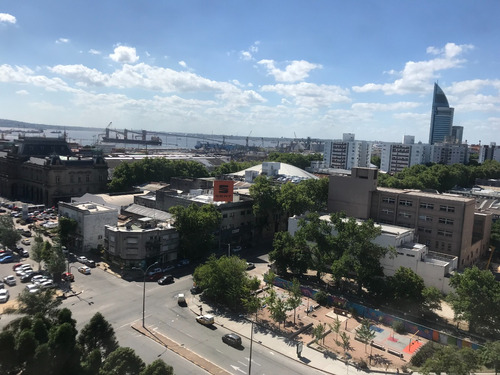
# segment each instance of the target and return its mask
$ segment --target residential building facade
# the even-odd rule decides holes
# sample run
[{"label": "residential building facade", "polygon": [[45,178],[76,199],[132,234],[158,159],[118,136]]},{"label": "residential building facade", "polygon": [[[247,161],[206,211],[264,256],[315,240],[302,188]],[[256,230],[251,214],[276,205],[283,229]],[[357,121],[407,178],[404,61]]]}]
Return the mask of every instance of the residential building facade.
[{"label": "residential building facade", "polygon": [[354,138],[354,134],[350,133],[345,133],[342,140],[325,141],[324,154],[324,163],[327,168],[342,169],[350,170],[354,167],[368,167],[370,164],[372,143],[365,141],[356,141]]},{"label": "residential building facade", "polygon": [[93,249],[98,249],[104,245],[104,229],[106,225],[116,225],[118,220],[118,209],[90,202],[78,203],[73,203],[59,202],[58,207],[58,211],[60,216],[75,220],[77,224],[76,231],[72,237],[69,246],[71,250],[78,252],[88,252]]}]

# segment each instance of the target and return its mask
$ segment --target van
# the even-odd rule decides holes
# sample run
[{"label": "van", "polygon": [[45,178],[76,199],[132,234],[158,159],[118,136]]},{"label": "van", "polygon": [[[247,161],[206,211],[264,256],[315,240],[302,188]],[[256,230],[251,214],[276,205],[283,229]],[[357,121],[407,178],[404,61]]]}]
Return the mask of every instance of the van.
[{"label": "van", "polygon": [[178,296],[177,301],[179,305],[186,305],[185,295],[183,293],[179,293]]}]

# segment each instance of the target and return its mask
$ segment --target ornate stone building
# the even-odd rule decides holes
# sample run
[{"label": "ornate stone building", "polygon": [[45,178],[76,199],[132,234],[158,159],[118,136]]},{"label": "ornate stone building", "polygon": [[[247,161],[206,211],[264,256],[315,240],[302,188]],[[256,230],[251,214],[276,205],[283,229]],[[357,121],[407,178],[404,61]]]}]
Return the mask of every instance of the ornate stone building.
[{"label": "ornate stone building", "polygon": [[19,200],[52,206],[61,201],[69,202],[72,196],[80,196],[86,193],[100,193],[105,192],[108,178],[108,166],[101,154],[91,157],[83,157],[74,155],[64,138],[25,137],[16,140],[13,147],[8,151],[0,151],[0,195],[11,200]]}]

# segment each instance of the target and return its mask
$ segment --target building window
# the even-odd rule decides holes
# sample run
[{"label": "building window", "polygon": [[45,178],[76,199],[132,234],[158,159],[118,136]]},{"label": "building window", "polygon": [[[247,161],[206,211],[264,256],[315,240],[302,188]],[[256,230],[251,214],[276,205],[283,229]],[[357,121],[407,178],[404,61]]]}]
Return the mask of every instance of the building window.
[{"label": "building window", "polygon": [[408,200],[400,200],[399,203],[399,205],[404,206],[412,206],[412,201]]},{"label": "building window", "polygon": [[421,202],[420,204],[420,208],[427,209],[434,209],[434,204],[430,203]]},{"label": "building window", "polygon": [[394,212],[393,210],[387,209],[386,210],[385,208],[381,210],[382,214],[393,214]]},{"label": "building window", "polygon": [[56,176],[56,183],[60,183],[61,181],[61,180],[60,176]]},{"label": "building window", "polygon": [[454,206],[440,205],[440,211],[448,212],[452,213],[455,212],[455,208]]},{"label": "building window", "polygon": [[428,222],[432,222],[432,220],[433,218],[429,216],[424,215],[420,215],[419,217],[419,221],[420,220]]},{"label": "building window", "polygon": [[442,224],[453,225],[454,221],[453,219],[445,218],[439,218],[439,223]]},{"label": "building window", "polygon": [[226,213],[222,215],[223,218],[227,218],[227,213]]},{"label": "building window", "polygon": [[382,200],[383,204],[384,203],[394,204],[395,202],[395,198],[388,197],[384,197]]},{"label": "building window", "polygon": [[452,237],[452,232],[450,231],[442,230],[438,230],[437,233],[440,236],[448,237]]},{"label": "building window", "polygon": [[411,218],[411,214],[406,212],[400,212],[398,216],[400,217],[407,218]]}]

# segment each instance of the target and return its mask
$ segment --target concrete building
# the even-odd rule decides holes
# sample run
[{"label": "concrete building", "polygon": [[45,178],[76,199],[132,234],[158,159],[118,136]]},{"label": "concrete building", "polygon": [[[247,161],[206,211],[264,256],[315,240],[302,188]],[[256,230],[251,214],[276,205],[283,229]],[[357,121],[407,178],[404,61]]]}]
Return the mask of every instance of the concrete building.
[{"label": "concrete building", "polygon": [[118,220],[118,211],[117,209],[89,202],[77,203],[73,203],[59,202],[58,211],[60,216],[75,220],[77,224],[76,232],[74,236],[71,240],[70,249],[77,252],[88,252],[92,249],[96,249],[104,245],[104,229],[106,225],[116,225]]},{"label": "concrete building", "polygon": [[142,267],[157,262],[161,265],[166,265],[176,260],[179,246],[179,235],[173,226],[171,222],[162,222],[156,221],[151,218],[146,217],[141,219],[133,220],[122,226],[116,226],[106,225],[104,229],[104,244],[105,256],[111,263],[120,267]]},{"label": "concrete building", "polygon": [[414,228],[419,243],[426,245],[430,251],[457,257],[460,269],[474,264],[488,251],[492,214],[475,213],[475,200],[457,195],[430,193],[421,191],[383,188],[377,188],[377,179],[378,173],[377,169],[357,168],[352,171],[351,176],[330,176],[328,206],[330,212],[344,211],[347,216],[362,219],[372,219],[376,222],[401,226],[408,228]]},{"label": "concrete building", "polygon": [[452,165],[453,164],[467,164],[469,160],[468,148],[467,144],[443,143],[438,143],[431,146],[430,162],[438,164]]},{"label": "concrete building", "polygon": [[488,160],[495,160],[499,162],[500,162],[500,147],[496,145],[496,143],[491,141],[490,145],[481,145],[479,149],[478,163],[482,164],[483,163]]},{"label": "concrete building", "polygon": [[345,133],[342,140],[325,141],[324,154],[324,164],[329,168],[350,170],[355,167],[369,167],[370,165],[372,143],[365,141],[356,141],[354,138],[354,134],[350,133]]},{"label": "concrete building", "polygon": [[[435,287],[442,292],[446,294],[450,292],[449,279],[452,274],[457,270],[458,264],[458,258],[453,256],[441,254],[433,253],[429,251],[427,245],[415,242],[415,233],[414,229],[385,224],[378,224],[381,230],[381,234],[372,242],[387,249],[393,249],[395,253],[388,253],[380,261],[385,277],[393,276],[400,267],[405,267],[410,269],[423,278],[424,282],[427,287]],[[299,228],[299,220],[303,217],[293,217],[289,219],[289,233],[293,236]],[[329,222],[331,218],[327,215],[323,215],[321,219]],[[332,234],[336,233],[335,228],[332,227]],[[361,223],[360,219],[357,223]]]},{"label": "concrete building", "polygon": [[14,145],[8,152],[0,151],[0,195],[11,200],[21,200],[27,202],[44,204],[51,207],[61,201],[69,202],[72,196],[88,193],[98,193],[105,191],[108,178],[108,166],[101,154],[90,157],[82,157],[74,155],[64,138],[25,137],[14,141]]}]

